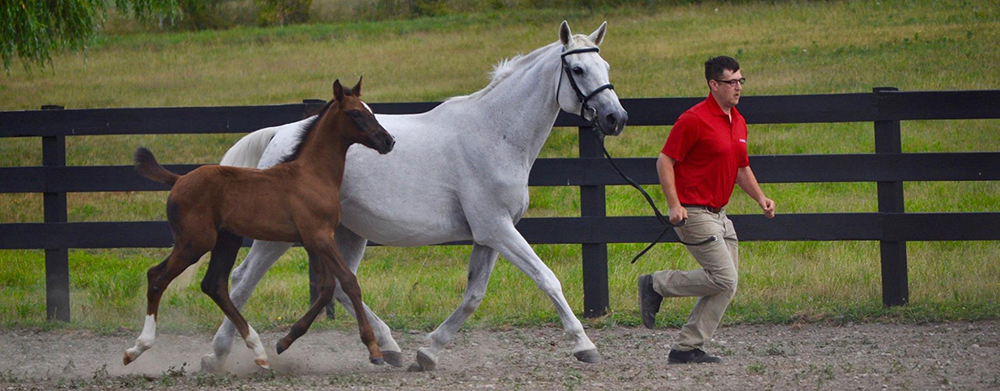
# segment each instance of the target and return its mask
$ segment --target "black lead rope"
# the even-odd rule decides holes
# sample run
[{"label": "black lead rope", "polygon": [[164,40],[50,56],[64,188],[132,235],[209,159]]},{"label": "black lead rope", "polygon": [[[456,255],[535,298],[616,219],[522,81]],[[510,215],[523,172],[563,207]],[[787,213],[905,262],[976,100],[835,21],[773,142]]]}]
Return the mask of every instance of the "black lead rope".
[{"label": "black lead rope", "polygon": [[[637,183],[625,174],[616,164],[604,145],[604,139],[598,130],[597,137],[605,157],[612,167],[627,183],[638,190],[644,197],[647,202],[652,208],[658,221],[665,227],[655,239],[632,259],[630,263],[634,264],[637,260],[654,247],[669,230],[675,227],[679,227],[684,225],[685,221],[675,224],[671,223],[668,218],[661,213],[648,193]],[[700,246],[717,240],[719,239],[715,235],[698,242],[686,242],[678,237],[678,242],[690,246]]]},{"label": "black lead rope", "polygon": [[[682,221],[678,224],[674,224],[658,210],[653,200],[645,190],[620,170],[604,146],[604,136],[599,129],[601,125],[596,116],[596,110],[588,106],[589,100],[604,90],[614,90],[614,86],[609,83],[598,87],[585,95],[576,82],[566,58],[569,55],[590,52],[600,52],[598,47],[589,47],[565,51],[561,55],[562,67],[581,105],[580,117],[585,119],[584,113],[589,109],[593,114],[590,120],[594,124],[593,128],[605,157],[613,168],[624,180],[641,193],[652,208],[659,222],[665,227],[652,243],[651,243],[631,260],[633,264],[642,256],[658,243],[661,238],[672,228],[681,226],[686,222]],[[686,242],[678,237],[680,243],[691,246],[700,246],[718,240],[714,235],[706,239],[695,243]],[[557,101],[563,78],[560,77],[557,89]]]}]

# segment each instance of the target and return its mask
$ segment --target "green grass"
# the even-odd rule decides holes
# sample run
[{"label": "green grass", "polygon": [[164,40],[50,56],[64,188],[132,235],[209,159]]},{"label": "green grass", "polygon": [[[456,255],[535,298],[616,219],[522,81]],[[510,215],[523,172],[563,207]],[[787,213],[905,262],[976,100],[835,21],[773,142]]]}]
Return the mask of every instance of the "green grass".
[{"label": "green grass", "polygon": [[[279,104],[329,97],[331,80],[365,76],[365,99],[371,102],[428,101],[476,91],[488,83],[487,73],[497,61],[555,41],[559,22],[567,18],[576,32],[588,33],[606,19],[610,29],[601,54],[612,65],[611,78],[621,98],[704,96],[701,62],[713,55],[728,54],[738,57],[748,80],[746,95],[809,94],[866,92],[877,86],[894,86],[904,90],[1000,89],[1000,80],[989,76],[1000,59],[1000,9],[993,1],[942,1],[711,3],[592,12],[577,10],[498,11],[415,19],[171,33],[153,32],[103,35],[83,54],[57,54],[50,69],[27,71],[17,65],[0,82],[0,110],[36,109],[47,103],[70,108]],[[882,308],[878,243],[869,242],[745,242],[741,244],[740,289],[724,320],[729,323],[820,321],[929,321],[994,318],[1000,314],[1000,243],[975,242],[912,242],[907,245],[911,304],[902,308]],[[428,329],[443,320],[461,301],[468,247],[431,247],[414,249],[370,248],[358,274],[368,303],[394,329]],[[144,270],[166,256],[167,249],[71,250],[70,257],[73,326],[104,331],[140,327],[144,303]],[[164,163],[215,162],[240,135],[69,137],[67,143],[69,165],[127,165],[135,146],[148,145]],[[872,123],[751,125],[750,154],[873,153]],[[559,322],[550,302],[524,274],[502,259],[493,273],[486,299],[468,323],[476,328]],[[45,324],[44,261],[41,251],[0,251],[0,327],[67,327]],[[609,244],[610,316],[588,321],[591,325],[638,324],[634,287],[635,276],[659,269],[698,267],[682,247],[663,243],[634,265],[627,263],[642,244]],[[259,329],[287,326],[307,308],[308,286],[305,254],[296,248],[275,265],[244,310],[249,321]],[[781,213],[870,212],[877,209],[874,183],[763,184]],[[1000,139],[996,120],[914,121],[902,123],[903,150],[909,152],[999,151]],[[905,184],[907,212],[1000,211],[1000,182],[930,182]],[[68,195],[69,221],[165,220],[163,191],[137,193],[78,193]],[[172,288],[161,310],[163,327],[176,330],[209,330],[221,319],[219,310],[194,285]],[[557,275],[573,310],[582,311],[582,282],[579,245],[535,245],[535,250]],[[579,189],[565,187],[532,187],[529,217],[579,215]],[[632,127],[606,144],[614,156],[656,156],[670,127]],[[43,221],[41,194],[0,194],[0,223]],[[32,166],[41,164],[40,139],[4,139],[0,141],[0,166]],[[639,194],[626,186],[608,187],[608,215],[644,215],[650,212]],[[575,129],[556,129],[540,156],[569,157],[578,155]],[[680,325],[693,303],[693,299],[665,300],[662,324]],[[729,207],[731,214],[759,214],[756,205],[738,190]],[[335,322],[320,322],[320,327],[350,327],[343,315]],[[663,197],[656,185],[646,187],[662,206]]]}]

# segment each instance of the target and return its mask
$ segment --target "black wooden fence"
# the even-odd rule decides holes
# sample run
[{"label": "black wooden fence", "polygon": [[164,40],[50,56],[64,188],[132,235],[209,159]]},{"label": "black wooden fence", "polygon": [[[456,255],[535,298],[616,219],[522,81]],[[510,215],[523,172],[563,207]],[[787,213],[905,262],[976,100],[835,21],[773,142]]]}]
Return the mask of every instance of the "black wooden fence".
[{"label": "black wooden fence", "polygon": [[[742,241],[880,241],[884,305],[900,305],[908,303],[906,241],[1000,240],[1000,211],[972,213],[904,213],[903,181],[967,181],[1000,180],[1000,152],[926,153],[901,153],[900,120],[1000,119],[1000,90],[966,91],[902,92],[892,88],[879,88],[870,93],[743,97],[739,108],[750,124],[872,122],[876,153],[820,155],[751,156],[751,163],[761,183],[844,182],[877,182],[878,213],[780,214],[771,221],[759,215],[732,215]],[[67,222],[66,194],[72,192],[102,192],[167,190],[163,185],[138,177],[130,166],[66,166],[66,136],[203,133],[245,133],[264,127],[300,120],[318,104],[314,100],[298,104],[238,107],[103,109],[66,110],[48,105],[37,111],[0,111],[0,137],[41,137],[43,154],[42,167],[0,167],[0,193],[44,193],[44,223],[0,223],[0,249],[45,249],[48,319],[70,320],[68,248],[171,247],[172,239],[167,223],[160,221],[126,222]],[[579,118],[562,112],[555,126],[579,127],[580,159],[537,159],[528,182],[532,186],[579,186],[581,199],[581,217],[525,218],[517,226],[530,243],[583,244],[584,316],[603,316],[608,306],[607,267],[607,243],[643,243],[653,240],[662,228],[653,216],[606,217],[605,186],[626,184],[602,158],[600,147]],[[660,99],[628,99],[621,101],[630,115],[629,125],[671,125],[681,112],[704,98],[668,98]],[[655,158],[622,158],[617,164],[640,184],[656,184]],[[388,103],[371,105],[378,113],[413,113],[427,111],[438,103]],[[198,165],[168,165],[174,172],[188,172]],[[669,235],[663,241],[677,240]]]}]

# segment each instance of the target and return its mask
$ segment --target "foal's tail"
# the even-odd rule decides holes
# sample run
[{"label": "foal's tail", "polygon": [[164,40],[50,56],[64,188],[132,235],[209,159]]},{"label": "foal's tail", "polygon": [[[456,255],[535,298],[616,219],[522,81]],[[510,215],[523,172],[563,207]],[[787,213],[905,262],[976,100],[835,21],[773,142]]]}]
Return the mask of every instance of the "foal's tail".
[{"label": "foal's tail", "polygon": [[144,147],[139,147],[134,154],[135,167],[136,171],[146,178],[173,186],[180,177],[180,175],[171,172],[163,168],[156,160],[152,152]]}]

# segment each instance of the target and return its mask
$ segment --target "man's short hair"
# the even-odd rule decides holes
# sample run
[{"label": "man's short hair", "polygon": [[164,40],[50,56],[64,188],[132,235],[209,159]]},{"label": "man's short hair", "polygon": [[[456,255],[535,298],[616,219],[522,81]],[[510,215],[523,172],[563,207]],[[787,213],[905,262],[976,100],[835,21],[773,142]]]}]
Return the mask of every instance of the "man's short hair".
[{"label": "man's short hair", "polygon": [[719,56],[710,59],[705,62],[705,73],[706,81],[713,80],[719,80],[722,76],[725,70],[728,70],[732,72],[737,72],[740,68],[739,63],[734,58],[727,56]]}]

